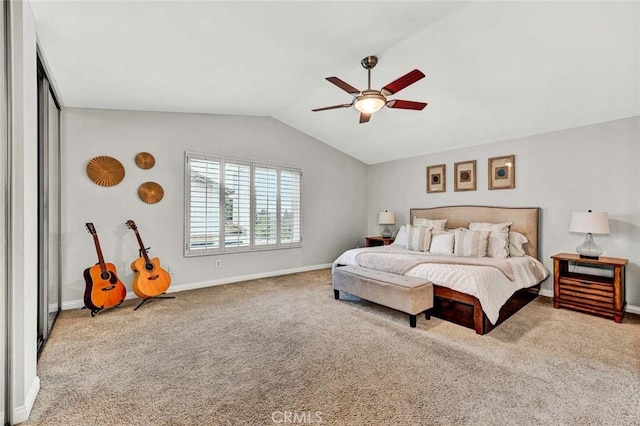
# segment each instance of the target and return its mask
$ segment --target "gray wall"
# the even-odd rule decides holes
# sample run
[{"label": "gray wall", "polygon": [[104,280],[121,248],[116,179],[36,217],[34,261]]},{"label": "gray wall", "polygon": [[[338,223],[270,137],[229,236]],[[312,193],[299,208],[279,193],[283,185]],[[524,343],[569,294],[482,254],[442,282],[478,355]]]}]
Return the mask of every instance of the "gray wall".
[{"label": "gray wall", "polygon": [[[611,235],[594,237],[607,256],[628,258],[630,263],[627,268],[627,302],[635,306],[630,309],[640,314],[640,203],[640,116],[625,119],[589,126],[411,158],[373,165],[368,168],[368,229],[370,234],[378,233],[377,213],[386,209],[396,212],[396,224],[408,223],[409,208],[453,205],[536,206],[542,208],[541,231],[541,258],[547,268],[552,271],[551,255],[561,252],[574,252],[585,236],[568,232],[571,213],[575,211],[604,211],[609,213]],[[489,157],[516,154],[516,188],[508,190],[488,190],[487,163]],[[454,162],[477,160],[477,190],[470,192],[454,192],[453,177]],[[426,193],[426,166],[446,163],[446,193]],[[552,291],[553,285],[552,278],[543,283],[543,290]]]},{"label": "gray wall", "polygon": [[[243,277],[309,268],[330,263],[342,250],[361,245],[364,234],[378,234],[377,213],[386,209],[396,212],[397,223],[407,223],[409,208],[455,205],[537,206],[542,208],[541,258],[549,270],[553,267],[549,256],[559,252],[574,251],[584,236],[567,232],[572,211],[607,211],[610,215],[611,235],[594,237],[609,256],[624,257],[630,260],[627,272],[627,302],[640,307],[640,167],[640,116],[584,127],[367,166],[273,119],[253,117],[79,109],[65,109],[62,114],[63,174],[63,248],[62,253],[63,307],[80,307],[84,285],[81,272],[96,261],[91,239],[84,229],[84,222],[95,222],[107,260],[115,263],[122,279],[130,290],[132,274],[128,266],[138,252],[134,234],[123,225],[126,219],[136,220],[145,244],[152,246],[151,255],[160,257],[164,266],[174,268],[172,288],[189,288],[210,283],[230,282]],[[186,258],[182,251],[184,208],[183,155],[186,150],[295,166],[303,168],[304,247],[300,249]],[[85,175],[87,161],[96,155],[108,155],[118,158],[127,169],[122,184],[108,188],[95,185]],[[487,190],[487,158],[509,154],[516,154],[516,189],[491,191]],[[478,190],[471,192],[453,192],[453,166],[456,161],[478,160]],[[425,194],[425,166],[447,163],[447,193]],[[136,195],[137,186],[148,180],[159,182],[165,188],[165,198],[156,205],[145,205]],[[148,171],[137,168],[133,157],[140,151],[152,152],[156,158],[156,166]],[[550,279],[542,285],[547,294],[553,287]],[[214,268],[216,258],[224,261],[221,269]]]},{"label": "gray wall", "polygon": [[[150,254],[159,257],[163,266],[174,268],[172,288],[191,288],[207,284],[232,281],[244,277],[312,268],[330,263],[344,250],[359,245],[366,230],[366,165],[272,118],[194,114],[163,113],[87,109],[63,109],[62,114],[62,246],[62,299],[64,308],[80,307],[85,284],[82,275],[83,270],[97,262],[92,240],[84,227],[85,222],[94,222],[106,260],[115,263],[120,277],[130,291],[133,276],[129,265],[137,256],[138,245],[134,235],[124,224],[128,218],[136,221],[144,243],[152,248]],[[303,171],[303,248],[185,258],[183,254],[184,202],[184,150],[300,167]],[[101,187],[90,181],[85,171],[88,160],[98,155],[108,155],[120,160],[127,172],[122,183],[112,187]],[[137,187],[145,181],[159,182],[165,190],[164,200],[154,205],[144,204],[137,196]],[[135,165],[134,156],[141,151],[153,153],[157,163],[152,169],[142,170]],[[222,260],[222,268],[215,269],[216,258]]]}]

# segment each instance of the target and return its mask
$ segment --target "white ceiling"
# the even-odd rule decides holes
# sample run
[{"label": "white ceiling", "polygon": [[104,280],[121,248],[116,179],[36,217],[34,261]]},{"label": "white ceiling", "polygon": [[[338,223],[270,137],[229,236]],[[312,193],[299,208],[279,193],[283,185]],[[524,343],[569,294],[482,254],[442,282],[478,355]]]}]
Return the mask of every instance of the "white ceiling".
[{"label": "white ceiling", "polygon": [[[235,1],[30,1],[37,21],[39,42],[63,106],[159,111],[271,116],[369,164],[640,115],[640,4],[636,2],[577,2],[321,1],[257,2]],[[323,79],[335,75],[359,89],[366,88],[366,72],[358,63],[367,55],[377,55],[380,61],[372,73],[372,86],[377,89],[417,67],[428,76],[390,98],[422,101],[430,103],[422,112],[383,108],[366,124],[358,124],[358,111],[351,109],[311,112],[313,108],[351,102],[351,96]]]}]

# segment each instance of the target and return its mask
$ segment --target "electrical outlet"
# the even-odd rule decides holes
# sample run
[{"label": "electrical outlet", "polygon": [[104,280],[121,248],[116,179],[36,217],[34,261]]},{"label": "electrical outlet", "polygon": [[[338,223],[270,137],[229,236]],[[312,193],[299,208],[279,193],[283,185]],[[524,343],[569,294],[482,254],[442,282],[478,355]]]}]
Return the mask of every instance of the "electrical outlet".
[{"label": "electrical outlet", "polygon": [[215,267],[217,268],[221,268],[222,266],[222,260],[216,260]]}]

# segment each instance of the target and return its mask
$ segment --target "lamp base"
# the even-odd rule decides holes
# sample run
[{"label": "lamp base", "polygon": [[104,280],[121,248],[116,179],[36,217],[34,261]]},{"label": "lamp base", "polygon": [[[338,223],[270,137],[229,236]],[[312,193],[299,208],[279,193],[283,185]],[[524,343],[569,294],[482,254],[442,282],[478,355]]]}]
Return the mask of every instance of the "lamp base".
[{"label": "lamp base", "polygon": [[393,234],[391,230],[387,224],[381,234],[382,237],[385,238],[391,238]]},{"label": "lamp base", "polygon": [[576,252],[577,251],[581,258],[594,259],[598,259],[603,252],[603,251],[594,241],[591,233],[587,233],[586,237],[584,242],[576,248]]}]

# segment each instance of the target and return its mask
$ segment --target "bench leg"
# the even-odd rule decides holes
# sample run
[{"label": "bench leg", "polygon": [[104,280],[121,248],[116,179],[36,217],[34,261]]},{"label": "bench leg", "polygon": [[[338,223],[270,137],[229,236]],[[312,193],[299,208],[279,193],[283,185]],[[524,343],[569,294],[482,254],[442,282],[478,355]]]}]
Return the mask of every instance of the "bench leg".
[{"label": "bench leg", "polygon": [[415,328],[416,326],[416,315],[411,315],[410,313],[409,317],[410,325],[411,328]]},{"label": "bench leg", "polygon": [[334,289],[334,297],[337,301],[339,298],[339,290]]},{"label": "bench leg", "polygon": [[430,320],[431,318],[431,310],[424,311],[425,315],[426,320]]}]

